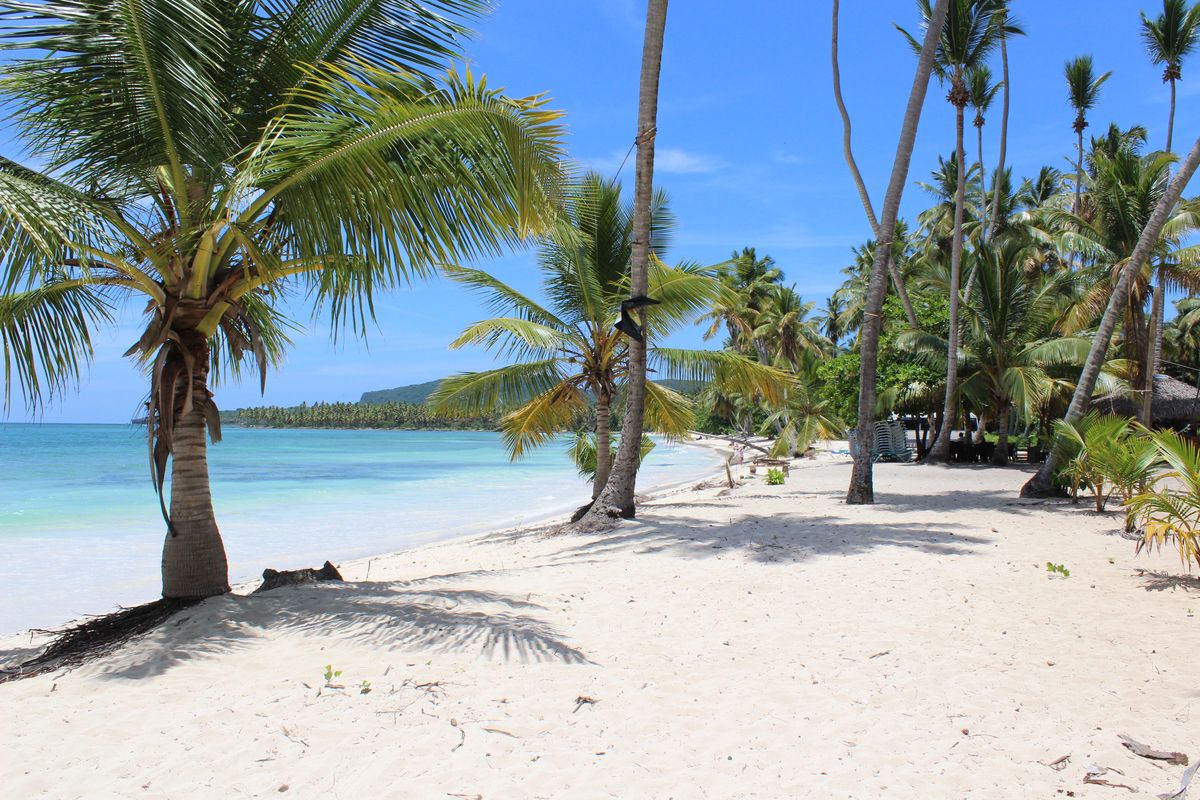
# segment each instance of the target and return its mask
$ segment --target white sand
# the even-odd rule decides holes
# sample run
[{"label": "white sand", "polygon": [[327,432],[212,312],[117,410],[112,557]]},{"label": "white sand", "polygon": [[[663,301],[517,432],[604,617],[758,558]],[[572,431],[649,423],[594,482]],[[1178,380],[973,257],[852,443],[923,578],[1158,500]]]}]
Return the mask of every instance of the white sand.
[{"label": "white sand", "polygon": [[[1200,758],[1200,583],[1182,578],[1175,553],[1134,558],[1132,543],[1113,535],[1119,520],[1057,503],[1027,504],[1015,499],[1022,471],[881,465],[873,508],[843,505],[848,465],[808,463],[781,488],[752,482],[723,497],[718,489],[679,493],[645,506],[640,519],[607,536],[492,534],[371,560],[342,565],[350,583],[211,600],[133,646],[88,668],[1,685],[0,782],[5,797],[300,798],[984,798],[1124,797],[1128,790],[1082,782],[1089,764],[1118,769],[1103,777],[1149,796],[1177,787],[1182,767],[1146,761],[1123,749],[1117,734]],[[322,688],[325,664],[342,671],[339,689]],[[1,643],[10,659],[30,644],[27,636]],[[1045,562],[1065,563],[1071,578],[1049,579]],[[1070,754],[1062,772],[1043,765]]]}]

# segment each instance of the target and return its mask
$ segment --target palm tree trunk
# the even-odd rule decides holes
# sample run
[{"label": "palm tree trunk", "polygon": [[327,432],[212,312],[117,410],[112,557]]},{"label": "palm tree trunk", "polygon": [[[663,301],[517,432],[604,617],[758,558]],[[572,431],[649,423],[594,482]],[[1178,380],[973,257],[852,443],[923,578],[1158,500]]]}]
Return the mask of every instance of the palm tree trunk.
[{"label": "palm tree trunk", "polygon": [[[850,116],[844,102],[841,90],[839,55],[839,0],[832,0],[832,67],[834,96],[843,124],[843,155],[854,181],[874,236],[878,240],[880,233],[879,224],[866,185],[852,152],[852,128]],[[911,301],[901,275],[888,251],[886,255],[888,272],[903,307],[910,326],[915,329],[919,327]]]},{"label": "palm tree trunk", "polygon": [[[1151,337],[1152,347],[1148,355],[1146,369],[1149,380],[1149,391],[1143,398],[1141,423],[1149,427],[1152,421],[1153,376],[1158,373],[1162,358],[1162,347],[1164,331],[1165,293],[1160,269],[1154,288],[1151,321]],[[1176,80],[1170,79],[1170,105],[1166,146],[1166,151],[1171,153],[1173,141],[1173,129],[1176,101]]]},{"label": "palm tree trunk", "polygon": [[[637,146],[632,250],[630,267],[631,297],[646,296],[648,289],[647,269],[650,241],[650,208],[652,193],[659,82],[668,0],[648,0],[639,91]],[[635,514],[635,490],[644,422],[646,367],[646,344],[630,338],[629,347],[626,409],[618,452],[607,485],[587,515],[592,521],[606,517],[632,518]],[[645,309],[637,309],[638,323],[644,330]]]},{"label": "palm tree trunk", "polygon": [[598,497],[608,481],[612,465],[610,420],[611,416],[611,398],[606,391],[597,394],[596,415],[596,471],[594,476],[592,497],[593,501]]},{"label": "palm tree trunk", "polygon": [[[193,408],[185,411],[180,409],[174,425],[171,468],[170,529],[165,540],[162,556],[162,593],[164,598],[201,598],[229,592],[227,559],[213,509],[206,456],[206,428],[204,408],[210,402],[207,381],[210,358],[208,343],[194,331],[190,338],[185,331],[180,345],[189,347],[195,364],[193,378]],[[176,354],[169,358],[182,358]]]},{"label": "palm tree trunk", "polygon": [[925,36],[903,122],[888,188],[884,200],[873,265],[866,298],[863,322],[860,333],[860,386],[857,428],[858,449],[846,498],[848,504],[873,504],[873,475],[871,454],[873,447],[878,351],[878,343],[882,320],[882,311],[887,279],[886,265],[894,236],[899,206],[908,174],[912,152],[931,73],[937,42],[943,29],[950,0],[937,0]]},{"label": "palm tree trunk", "polygon": [[1083,167],[1082,163],[1083,153],[1083,132],[1081,128],[1077,135],[1077,171],[1073,212],[1077,217],[1081,211],[1081,191],[1083,176]]},{"label": "palm tree trunk", "polygon": [[958,162],[958,179],[955,198],[954,229],[951,251],[951,269],[949,293],[949,325],[947,351],[946,391],[943,415],[943,424],[926,460],[932,462],[948,462],[950,457],[951,434],[956,420],[958,362],[961,264],[963,247],[962,232],[965,200],[964,139],[964,116],[962,107],[956,105],[956,150]]},{"label": "palm tree trunk", "polygon": [[1139,419],[1143,425],[1150,426],[1153,418],[1153,402],[1154,376],[1160,369],[1163,335],[1163,322],[1165,299],[1160,266],[1153,292],[1152,309],[1146,346],[1144,386],[1145,391],[1142,398],[1142,404]]},{"label": "palm tree trunk", "polygon": [[[1180,169],[1159,201],[1141,234],[1133,253],[1122,271],[1095,336],[1065,418],[1067,424],[1075,424],[1083,417],[1090,402],[1097,378],[1106,356],[1117,321],[1123,316],[1130,288],[1135,276],[1143,269],[1160,237],[1163,226],[1200,163],[1200,139],[1198,139],[1181,165]],[[1020,494],[1025,497],[1051,495],[1054,490],[1052,479],[1061,459],[1058,449],[1054,446],[1036,475],[1023,486]]]},{"label": "palm tree trunk", "polygon": [[1176,82],[1173,78],[1169,81],[1170,85],[1170,102],[1168,128],[1166,143],[1166,151],[1171,153],[1173,141],[1173,127],[1175,115],[1176,101]]},{"label": "palm tree trunk", "polygon": [[[981,197],[980,210],[987,206],[987,181],[984,163],[983,136],[982,137],[983,126],[977,126],[977,139],[978,163],[980,168],[981,184]],[[979,241],[984,242],[987,238],[988,231],[986,218],[980,220],[982,228],[980,232]],[[998,186],[998,174],[997,178],[993,185],[993,192],[995,192]]]},{"label": "palm tree trunk", "polygon": [[993,184],[993,195],[988,229],[989,237],[994,236],[999,224],[999,203],[998,182],[1004,171],[1006,156],[1006,145],[1009,116],[1010,99],[1009,88],[1009,67],[1006,44],[1006,35],[1001,31],[1000,42],[1003,88],[1001,126],[999,140],[998,160],[996,171],[996,179]]},{"label": "palm tree trunk", "polygon": [[990,461],[993,466],[1006,466],[1009,462],[1008,458],[1009,438],[1009,426],[1011,411],[1006,404],[997,413],[998,437],[997,444]]}]

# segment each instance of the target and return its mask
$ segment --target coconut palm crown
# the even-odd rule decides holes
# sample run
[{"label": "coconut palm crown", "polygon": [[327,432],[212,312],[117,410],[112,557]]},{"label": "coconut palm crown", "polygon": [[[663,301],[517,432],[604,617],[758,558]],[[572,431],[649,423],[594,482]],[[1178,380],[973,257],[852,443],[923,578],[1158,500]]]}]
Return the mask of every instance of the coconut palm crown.
[{"label": "coconut palm crown", "polygon": [[[632,206],[622,200],[619,184],[590,173],[569,192],[567,208],[560,222],[541,240],[539,262],[547,304],[542,304],[480,269],[448,267],[449,277],[483,294],[498,316],[470,325],[450,347],[480,344],[516,362],[488,371],[464,373],[443,380],[430,399],[437,413],[477,415],[504,410],[500,431],[513,458],[585,423],[593,400],[596,463],[593,498],[604,487],[611,465],[610,409],[628,378],[629,337],[614,328],[621,315],[621,302],[629,298],[629,261],[632,251]],[[758,392],[780,403],[788,381],[785,374],[732,352],[670,349],[659,346],[664,337],[709,309],[723,291],[717,268],[686,264],[672,267],[663,264],[673,222],[664,193],[658,191],[652,204],[649,296],[660,302],[647,308],[645,336],[652,370],[669,378],[712,380],[748,393]],[[684,436],[694,423],[690,400],[656,382],[646,381],[646,428],[673,436]]]},{"label": "coconut palm crown", "polygon": [[54,3],[0,1],[0,36],[14,56],[0,74],[0,94],[14,111],[13,125],[37,169],[0,159],[0,337],[6,374],[6,404],[15,384],[32,407],[72,386],[90,355],[91,336],[119,304],[137,302],[145,315],[145,331],[127,352],[149,372],[148,414],[154,481],[160,493],[170,468],[171,486],[163,564],[164,597],[203,597],[228,591],[226,560],[209,493],[205,430],[217,441],[220,421],[209,383],[221,374],[237,376],[250,360],[261,375],[284,354],[289,324],[278,302],[288,293],[303,296],[339,330],[360,331],[371,320],[373,294],[446,261],[492,254],[540,229],[549,217],[560,172],[559,117],[540,96],[513,100],[469,72],[443,71],[471,19],[485,9],[482,0],[61,0]]}]

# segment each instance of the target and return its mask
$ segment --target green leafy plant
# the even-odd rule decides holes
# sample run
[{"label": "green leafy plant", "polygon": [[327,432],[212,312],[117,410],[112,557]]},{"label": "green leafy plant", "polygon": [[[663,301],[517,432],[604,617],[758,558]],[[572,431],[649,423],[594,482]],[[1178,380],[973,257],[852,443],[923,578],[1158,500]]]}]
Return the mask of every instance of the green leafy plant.
[{"label": "green leafy plant", "polygon": [[1147,429],[1124,417],[1097,414],[1093,411],[1074,425],[1059,421],[1056,430],[1070,456],[1064,471],[1071,478],[1072,495],[1077,497],[1080,486],[1088,486],[1093,493],[1097,511],[1104,511],[1108,500],[1115,494],[1126,508],[1126,530],[1132,531],[1136,526],[1136,515],[1129,504],[1134,497],[1146,492],[1155,480],[1155,475],[1163,460]]},{"label": "green leafy plant", "polygon": [[766,476],[766,481],[767,485],[783,485],[786,479],[782,470],[778,469],[769,469]]},{"label": "green leafy plant", "polygon": [[1158,485],[1131,498],[1128,504],[1131,511],[1144,525],[1144,535],[1136,550],[1159,548],[1168,541],[1177,546],[1181,561],[1190,567],[1194,563],[1200,567],[1200,455],[1195,444],[1174,431],[1157,431],[1148,434],[1150,440],[1169,469],[1157,477],[1167,482],[1163,487]]},{"label": "green leafy plant", "polygon": [[334,679],[339,677],[343,674],[341,670],[334,670],[331,664],[326,664],[324,672],[324,676],[325,686],[331,688],[340,688],[331,683]]},{"label": "green leafy plant", "polygon": [[359,694],[369,694],[372,690],[370,681],[366,680],[362,680],[360,684],[359,689]]},{"label": "green leafy plant", "polygon": [[1053,576],[1058,576],[1064,578],[1070,577],[1070,570],[1061,564],[1055,564],[1047,561],[1046,566],[1047,571]]}]

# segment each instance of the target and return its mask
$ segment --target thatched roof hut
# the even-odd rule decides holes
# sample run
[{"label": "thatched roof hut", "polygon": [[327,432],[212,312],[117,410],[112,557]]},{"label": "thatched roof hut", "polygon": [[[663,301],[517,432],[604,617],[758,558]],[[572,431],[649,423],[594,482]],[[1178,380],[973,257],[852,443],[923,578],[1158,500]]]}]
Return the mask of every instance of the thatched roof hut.
[{"label": "thatched roof hut", "polygon": [[[1155,376],[1152,406],[1152,421],[1155,426],[1181,428],[1191,425],[1200,427],[1200,390],[1173,377],[1159,374]],[[1136,417],[1140,410],[1140,401],[1136,395],[1120,394],[1111,394],[1092,399],[1091,407],[1101,412],[1125,416]]]}]

